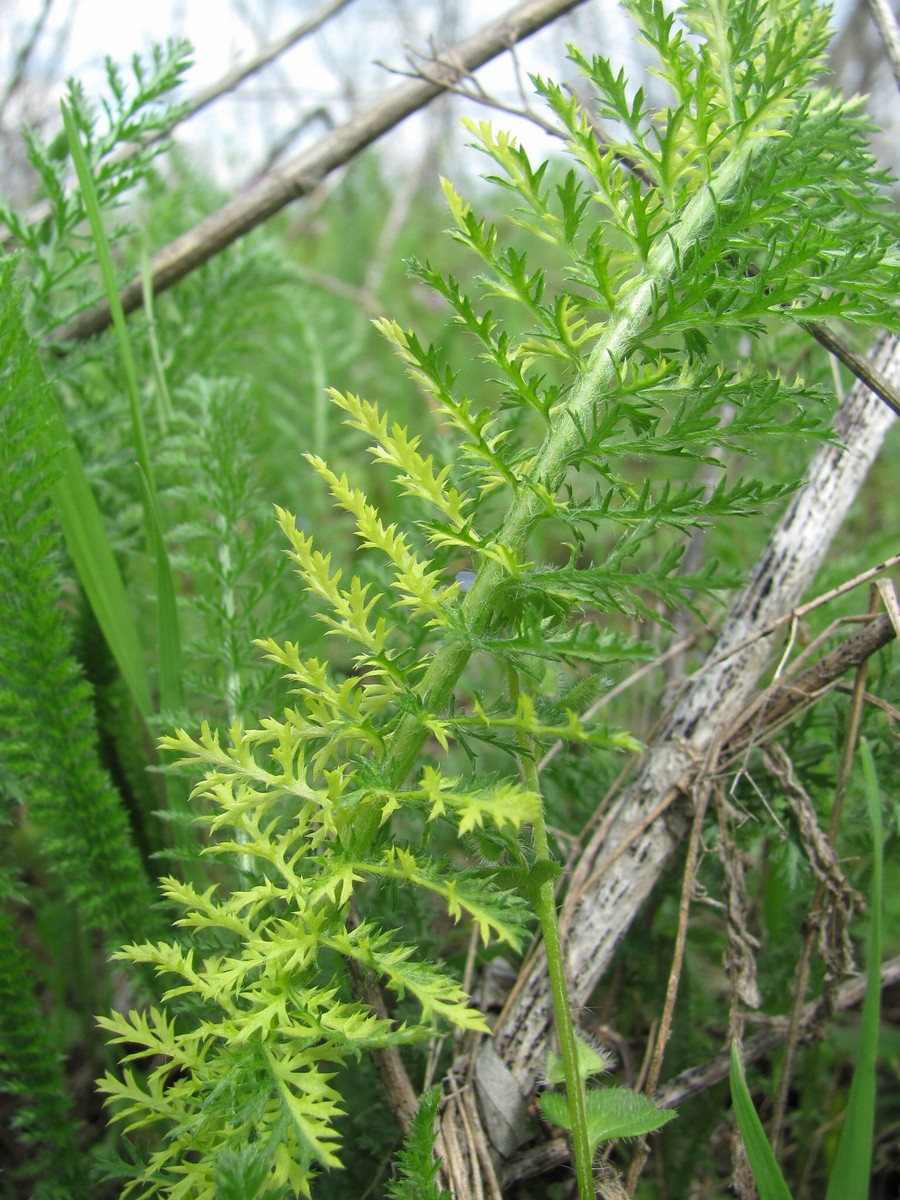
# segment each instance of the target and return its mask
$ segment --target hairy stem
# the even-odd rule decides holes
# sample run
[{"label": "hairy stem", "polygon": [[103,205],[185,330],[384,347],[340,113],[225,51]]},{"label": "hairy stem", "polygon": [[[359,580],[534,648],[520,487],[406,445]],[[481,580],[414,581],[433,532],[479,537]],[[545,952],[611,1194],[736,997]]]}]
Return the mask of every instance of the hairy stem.
[{"label": "hairy stem", "polygon": [[[547,880],[540,887],[534,901],[534,909],[540,923],[551,990],[555,1024],[564,1076],[578,1187],[580,1200],[594,1200],[595,1193],[590,1142],[587,1123],[584,1082],[579,1071],[577,1047],[565,974],[565,965],[560,941],[553,881]],[[523,750],[520,760],[524,781],[528,789],[541,797],[538,815],[533,824],[533,839],[536,861],[551,861],[534,740],[521,732],[518,738]],[[511,700],[517,700],[519,685],[517,673],[512,669],[509,673]]]},{"label": "hairy stem", "polygon": [[[750,165],[752,151],[749,142],[741,143],[724,162],[714,181],[699,191],[685,207],[682,218],[651,251],[644,273],[632,283],[631,294],[593,351],[587,365],[542,443],[528,475],[534,486],[521,485],[494,540],[520,554],[543,507],[542,491],[556,494],[562,482],[568,458],[581,441],[582,430],[591,428],[596,409],[616,382],[618,365],[626,360],[634,339],[653,311],[654,298],[676,275],[687,251],[713,223],[717,208],[737,193]],[[431,711],[441,711],[447,704],[472,651],[469,647],[456,641],[437,650],[419,687]],[[490,622],[505,573],[498,562],[485,559],[462,607],[466,620],[473,633],[481,633]],[[400,787],[414,765],[428,732],[416,716],[410,713],[401,720],[389,751],[388,778],[391,786]]]}]

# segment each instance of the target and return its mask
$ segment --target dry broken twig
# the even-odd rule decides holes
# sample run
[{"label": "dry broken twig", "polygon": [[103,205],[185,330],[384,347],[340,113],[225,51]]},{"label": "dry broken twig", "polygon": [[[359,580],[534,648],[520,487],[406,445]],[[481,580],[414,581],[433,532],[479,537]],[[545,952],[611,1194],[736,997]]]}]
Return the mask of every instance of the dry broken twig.
[{"label": "dry broken twig", "polygon": [[[333,16],[350,4],[354,0],[327,0],[317,11],[283,35],[266,43],[257,53],[230,67],[218,80],[194,93],[179,107],[171,125],[150,135],[143,144],[150,145],[169,137],[174,129],[263,69],[283,53],[317,30]],[[45,22],[51,4],[45,0],[44,10],[17,56],[17,70],[23,69]],[[28,211],[28,224],[35,224],[46,218],[51,210],[50,201],[45,198],[35,203]],[[7,101],[18,81],[14,75],[5,92],[6,99],[0,98],[0,122]],[[115,157],[127,160],[135,149],[122,147]],[[321,114],[321,108],[304,116],[302,124]],[[0,222],[0,240],[8,233]]]},{"label": "dry broken twig", "polygon": [[[672,1107],[727,1078],[729,1069],[729,1054],[727,1049],[705,1063],[680,1073],[660,1088],[654,1098],[661,1107]],[[744,1042],[741,1055],[745,1063],[759,1059],[783,1043],[788,1033],[789,1017],[765,1018],[765,1027]],[[866,981],[862,976],[848,981],[839,988],[834,1000],[834,1012],[846,1011],[861,1005],[864,996]],[[803,1006],[800,1024],[802,1030],[807,1031],[819,1026],[826,1000],[818,998]],[[881,971],[881,990],[900,984],[900,955],[883,963]]]},{"label": "dry broken twig", "polygon": [[[295,200],[317,188],[328,175],[444,91],[456,91],[509,112],[516,111],[486,95],[472,79],[476,69],[577,6],[585,0],[528,0],[444,53],[435,52],[429,63],[416,67],[406,84],[393,89],[368,109],[330,131],[315,144],[271,171],[155,255],[149,264],[152,293],[158,295]],[[233,88],[350,2],[334,0],[282,38],[271,43],[246,64],[240,64],[205,91],[189,100],[185,118]],[[802,327],[843,363],[859,379],[866,383],[896,414],[900,414],[900,391],[888,378],[822,324],[801,321]],[[55,345],[89,338],[105,330],[112,320],[105,300],[53,332]],[[124,286],[119,296],[125,315],[142,306],[144,290],[143,280],[138,276]],[[526,107],[517,113],[552,133],[559,132]],[[599,140],[609,141],[598,125],[594,129]]]},{"label": "dry broken twig", "polygon": [[723,747],[722,758],[725,763],[733,762],[746,751],[747,747],[795,716],[802,709],[815,702],[848,670],[856,668],[897,636],[889,615],[882,613],[867,623],[863,629],[846,640],[794,679],[767,690],[744,713]]}]

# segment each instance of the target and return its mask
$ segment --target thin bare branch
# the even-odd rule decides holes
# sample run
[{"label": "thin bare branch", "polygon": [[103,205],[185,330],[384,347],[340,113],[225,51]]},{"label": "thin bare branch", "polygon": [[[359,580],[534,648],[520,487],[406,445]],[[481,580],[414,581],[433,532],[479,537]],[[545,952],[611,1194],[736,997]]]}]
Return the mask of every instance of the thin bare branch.
[{"label": "thin bare branch", "polygon": [[731,761],[744,752],[749,742],[755,742],[817,700],[835,681],[852,668],[858,668],[874,653],[897,637],[889,614],[883,613],[873,619],[860,631],[842,643],[797,677],[766,692],[740,717],[740,722],[732,731],[722,751],[722,761]]},{"label": "thin bare branch", "polygon": [[[565,134],[559,126],[540,116],[530,105],[523,89],[519,64],[514,47],[509,48],[513,60],[521,103],[519,106],[507,103],[488,93],[473,74],[469,73],[451,85],[445,87],[445,91],[458,95],[482,106],[511,115],[534,124],[544,132],[558,139],[564,139]],[[402,70],[381,62],[377,63],[390,73],[408,79],[432,80],[435,67],[446,67],[455,65],[435,51],[427,59],[407,53],[408,70]]]},{"label": "thin bare branch", "polygon": [[900,638],[900,601],[898,597],[896,588],[892,580],[886,579],[878,579],[875,586],[884,604],[896,634]]},{"label": "thin bare branch", "polygon": [[53,0],[42,0],[41,9],[35,17],[27,37],[18,50],[7,82],[0,99],[0,123],[10,101],[21,85],[26,73],[31,57],[47,23]]},{"label": "thin bare branch", "polygon": [[[404,1134],[408,1133],[418,1108],[418,1099],[397,1047],[387,1046],[371,1051],[376,1071],[387,1100],[397,1122]],[[388,1021],[391,1017],[382,990],[377,980],[368,978],[364,969],[357,961],[347,958],[347,968],[353,990],[357,997],[364,999],[379,1019]],[[359,923],[359,918],[354,911],[348,921],[348,928],[355,928]]]},{"label": "thin bare branch", "polygon": [[[214,83],[190,96],[181,108],[176,121],[166,128],[149,136],[143,144],[151,145],[168,137],[177,126],[187,120],[222,96],[234,90],[244,81],[272,62],[281,54],[321,27],[328,19],[350,4],[354,0],[331,0],[311,16],[279,38],[269,42],[255,55],[232,67]],[[320,105],[303,116],[288,133],[288,142],[272,148],[269,160],[274,163],[300,131],[315,120],[324,116],[330,129],[333,123]],[[30,225],[46,218],[50,212],[50,201],[45,197],[29,208],[27,216]],[[17,59],[17,69],[21,60],[24,65],[40,30],[37,23]],[[14,76],[0,104],[0,118],[17,81]],[[120,148],[113,156],[124,161],[134,153],[134,146]],[[44,18],[54,0],[44,0],[45,6]],[[4,236],[6,230],[0,224],[0,237]]]},{"label": "thin bare branch", "polygon": [[[725,1049],[713,1058],[674,1077],[659,1089],[654,1098],[661,1107],[674,1107],[690,1097],[724,1080],[729,1074],[729,1050]],[[767,1027],[745,1041],[742,1048],[744,1063],[759,1059],[783,1043],[788,1034],[789,1021],[787,1017],[767,1018]],[[846,983],[840,987],[834,1000],[834,1010],[841,1011],[852,1009],[861,1003],[865,992],[866,980],[861,976]],[[802,1031],[813,1028],[820,1022],[827,1002],[824,998],[817,998],[803,1006],[800,1023]],[[881,971],[881,988],[885,989],[900,983],[900,955],[883,963]]]},{"label": "thin bare branch", "polygon": [[354,286],[335,276],[325,274],[302,265],[298,272],[303,280],[311,286],[321,289],[357,305],[373,317],[384,316],[384,310],[377,298],[370,290]]},{"label": "thin bare branch", "polygon": [[[675,941],[662,1012],[658,1024],[644,1088],[651,1096],[656,1090],[668,1041],[670,1037],[687,944],[688,925],[701,852],[703,824],[712,788],[707,769],[695,792],[693,816],[683,876]],[[648,1143],[643,1139],[638,1142],[625,1179],[625,1190],[628,1197],[632,1197],[649,1154]]]},{"label": "thin bare branch", "polygon": [[[445,52],[431,79],[416,79],[389,90],[379,101],[339,126],[313,145],[271,172],[155,255],[150,265],[154,295],[166,290],[226,247],[317,186],[322,180],[467,74],[584,2],[580,0],[527,0]],[[58,343],[88,338],[108,328],[111,318],[107,302],[86,311],[54,332],[53,340]],[[142,304],[142,279],[137,278],[125,285],[120,298],[126,315]]]},{"label": "thin bare branch", "polygon": [[756,632],[727,650],[717,657],[713,657],[701,666],[695,674],[716,668],[733,655],[744,651],[754,642],[769,636],[786,625],[796,622],[809,613],[831,602],[838,597],[900,565],[900,555],[895,555],[807,602],[778,617]]},{"label": "thin bare branch", "polygon": [[900,29],[894,14],[885,0],[868,0],[868,6],[881,35],[889,63],[896,82],[900,88]]},{"label": "thin bare branch", "polygon": [[182,120],[189,118],[222,96],[232,91],[248,78],[265,67],[286,51],[317,30],[333,16],[349,5],[354,0],[329,0],[307,18],[280,37],[267,43],[254,55],[236,64],[211,85],[195,93],[188,101]]},{"label": "thin bare branch", "polygon": [[816,322],[800,322],[801,326],[825,348],[842,362],[856,377],[862,381],[886,403],[896,415],[900,416],[900,391],[865,359],[856,353],[831,331],[828,327]]}]

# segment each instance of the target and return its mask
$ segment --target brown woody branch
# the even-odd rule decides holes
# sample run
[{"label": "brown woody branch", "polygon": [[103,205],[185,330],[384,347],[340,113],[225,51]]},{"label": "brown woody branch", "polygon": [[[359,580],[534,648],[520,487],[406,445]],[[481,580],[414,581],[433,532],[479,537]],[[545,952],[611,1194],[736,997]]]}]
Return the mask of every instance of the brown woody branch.
[{"label": "brown woody branch", "polygon": [[817,322],[800,322],[802,328],[818,341],[822,346],[840,360],[856,377],[864,383],[890,407],[895,414],[900,416],[900,391],[888,381],[882,373],[873,368],[870,362],[856,353],[827,327]]},{"label": "brown woody branch", "polygon": [[[372,1052],[375,1069],[389,1105],[404,1135],[409,1131],[418,1108],[419,1101],[401,1057],[399,1049],[395,1046],[387,1046]],[[348,956],[345,961],[353,992],[370,1007],[378,1019],[388,1021],[391,1017],[382,989],[376,979],[368,977],[366,972],[359,962]],[[347,921],[348,931],[358,927],[360,920],[356,911],[351,911]]]},{"label": "brown woody branch", "polygon": [[[428,67],[423,66],[409,82],[389,91],[380,101],[327,134],[324,138],[271,172],[155,255],[150,264],[151,284],[154,295],[166,290],[233,242],[321,184],[327,176],[444,91],[466,91],[461,86],[476,69],[585,1],[581,0],[528,0],[442,54],[435,54]],[[345,6],[351,0],[332,0],[299,26],[262,49],[258,55],[237,67],[188,102],[187,117],[236,86]],[[802,327],[900,416],[900,392],[889,380],[830,330],[817,322],[801,322]],[[108,303],[104,301],[54,331],[53,340],[57,343],[88,339],[104,330],[112,323]],[[143,281],[137,276],[123,287],[120,298],[126,316],[143,304]]]},{"label": "brown woody branch", "polygon": [[[655,1093],[654,1100],[662,1107],[672,1107],[725,1079],[729,1072],[729,1051],[725,1050],[711,1059],[674,1077]],[[866,978],[861,976],[848,981],[839,988],[833,999],[819,997],[804,1005],[801,1018],[801,1030],[806,1031],[814,1029],[824,1017],[834,1012],[852,1009],[861,1004],[866,990]],[[783,1043],[788,1034],[789,1017],[781,1016],[767,1021],[767,1026],[745,1041],[742,1048],[744,1063],[759,1059]],[[881,968],[881,990],[900,984],[900,955],[884,962]]]},{"label": "brown woody branch", "polygon": [[748,744],[758,740],[767,733],[797,715],[800,710],[813,703],[847,671],[858,666],[897,636],[890,615],[882,613],[869,622],[862,630],[845,641],[793,680],[770,689],[742,717],[739,724],[722,747],[720,759],[726,761],[742,753]]}]

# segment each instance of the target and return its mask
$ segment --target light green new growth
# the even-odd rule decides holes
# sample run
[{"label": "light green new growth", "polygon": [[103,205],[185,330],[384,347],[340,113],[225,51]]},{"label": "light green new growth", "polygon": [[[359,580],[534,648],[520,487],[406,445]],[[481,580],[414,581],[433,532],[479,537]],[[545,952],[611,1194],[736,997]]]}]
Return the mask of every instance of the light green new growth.
[{"label": "light green new growth", "polygon": [[397,1162],[398,1177],[389,1185],[387,1193],[391,1200],[451,1200],[450,1193],[443,1189],[439,1190],[436,1179],[440,1164],[434,1157],[435,1137],[434,1126],[441,1097],[440,1089],[434,1088],[423,1094],[418,1111]]},{"label": "light green new growth", "polygon": [[[365,913],[380,887],[411,889],[442,898],[452,919],[474,921],[482,941],[520,947],[530,912],[540,919],[553,991],[566,1091],[566,1113],[582,1200],[593,1196],[592,1161],[599,1119],[585,1100],[556,927],[552,861],[536,764],[545,746],[559,738],[631,750],[635,739],[580,720],[575,698],[602,687],[603,671],[640,651],[602,624],[606,612],[655,617],[718,587],[713,569],[681,575],[682,540],[656,537],[755,510],[786,490],[755,479],[725,479],[709,498],[684,468],[712,462],[717,448],[749,454],[760,437],[822,433],[814,389],[728,362],[717,344],[720,329],[753,335],[773,319],[838,317],[896,326],[895,218],[886,214],[856,108],[816,85],[828,39],[827,14],[806,0],[694,0],[669,13],[657,0],[637,0],[628,6],[670,95],[658,111],[605,60],[573,52],[614,140],[602,144],[575,98],[550,81],[534,81],[565,132],[569,165],[532,164],[522,146],[484,123],[469,128],[517,205],[508,241],[445,183],[454,237],[478,259],[482,274],[472,289],[423,262],[412,266],[472,335],[487,373],[477,397],[465,395],[440,352],[390,321],[378,325],[456,439],[445,461],[374,405],[349,394],[330,393],[403,499],[404,526],[384,521],[377,504],[333,464],[308,456],[360,545],[350,578],[285,509],[277,512],[293,564],[331,638],[329,655],[269,639],[260,648],[282,670],[292,696],[284,711],[249,728],[235,721],[227,745],[206,726],[197,740],[181,730],[162,744],[204,777],[193,789],[221,884],[204,891],[167,879],[165,893],[182,912],[183,941],[129,947],[120,957],[153,965],[171,986],[159,1010],[104,1019],[114,1038],[142,1047],[125,1061],[148,1061],[147,1076],[130,1067],[101,1084],[129,1129],[157,1125],[162,1135],[125,1195],[213,1199],[219,1162],[237,1163],[251,1141],[271,1165],[265,1184],[307,1196],[317,1171],[338,1165],[339,1069],[360,1052],[434,1036],[436,1024],[487,1031],[455,979]],[[469,833],[495,836],[508,852],[491,866],[461,870],[431,850]],[[396,1021],[379,1019],[351,992],[340,959],[353,960],[401,1001]],[[543,563],[535,531],[548,520],[565,531],[567,562]],[[469,700],[457,686],[473,655],[492,664],[489,681]],[[662,1122],[628,1110],[607,1136],[646,1131]],[[447,753],[467,751],[446,773],[428,758],[429,736]],[[553,265],[531,268],[525,252],[536,236]],[[455,578],[461,553],[476,569],[468,591]],[[560,695],[543,688],[548,665],[560,673]]]}]

